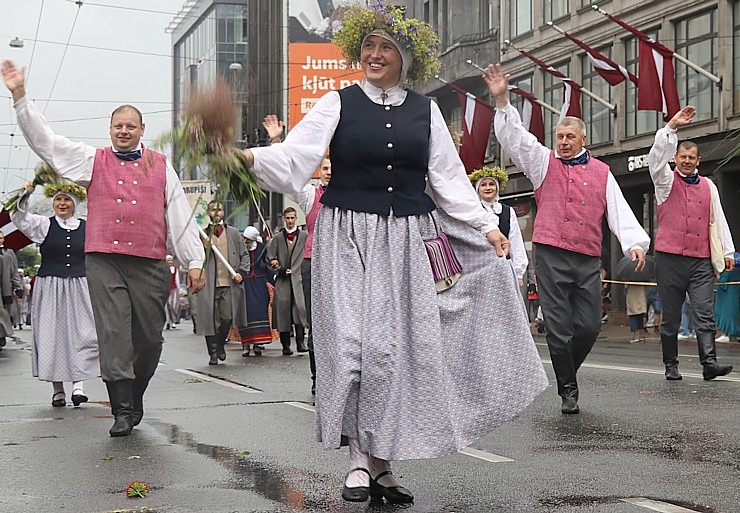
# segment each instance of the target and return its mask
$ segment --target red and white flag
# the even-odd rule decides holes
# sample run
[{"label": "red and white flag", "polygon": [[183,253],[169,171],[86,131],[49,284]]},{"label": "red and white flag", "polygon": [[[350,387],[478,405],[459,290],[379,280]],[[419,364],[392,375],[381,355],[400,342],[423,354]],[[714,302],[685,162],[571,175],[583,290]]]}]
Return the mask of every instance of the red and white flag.
[{"label": "red and white flag", "polygon": [[467,172],[470,173],[483,166],[490,136],[494,111],[493,106],[451,83],[447,84],[456,91],[463,111],[463,120],[462,125],[463,133],[459,153],[460,158],[464,165]]},{"label": "red and white flag", "polygon": [[645,34],[611,14],[603,13],[610,19],[630,32],[639,39],[638,60],[640,83],[638,90],[638,110],[650,110],[662,112],[664,121],[669,121],[680,109],[673,59],[674,52]]},{"label": "red and white flag", "polygon": [[564,36],[586,51],[587,55],[593,66],[595,71],[611,85],[614,86],[622,82],[626,79],[631,80],[637,87],[638,83],[638,77],[629,72],[626,68],[617,64],[613,61],[596,50],[585,44],[585,43],[566,32],[562,32]]},{"label": "red and white flag", "polygon": [[508,90],[523,97],[522,98],[522,122],[525,128],[536,137],[541,144],[544,144],[544,137],[545,133],[542,107],[537,103],[537,99],[534,95],[515,86],[509,85]]},{"label": "red and white flag", "polygon": [[580,105],[581,95],[581,85],[553,67],[548,65],[528,52],[520,49],[518,51],[534,62],[544,70],[562,81],[564,85],[564,96],[563,105],[561,111],[561,117],[568,116],[582,118],[581,103]]},{"label": "red and white flag", "polygon": [[11,249],[15,252],[33,243],[32,241],[19,231],[13,222],[11,221],[9,212],[4,209],[0,211],[0,230],[5,236],[4,247]]}]

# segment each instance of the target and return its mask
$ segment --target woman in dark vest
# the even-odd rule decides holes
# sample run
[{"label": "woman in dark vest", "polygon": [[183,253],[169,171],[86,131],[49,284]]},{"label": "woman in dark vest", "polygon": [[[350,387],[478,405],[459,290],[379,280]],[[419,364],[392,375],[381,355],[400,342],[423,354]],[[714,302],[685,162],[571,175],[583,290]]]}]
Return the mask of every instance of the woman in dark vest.
[{"label": "woman in dark vest", "polygon": [[[321,199],[322,206],[316,222],[312,260],[312,322],[316,368],[316,435],[327,450],[349,444],[349,466],[341,496],[348,501],[364,501],[371,497],[393,503],[413,502],[413,495],[391,472],[391,460],[434,458],[456,453],[519,413],[547,386],[547,379],[535,347],[510,265],[503,257],[509,245],[497,227],[497,217],[483,209],[470,185],[442,114],[434,102],[404,87],[409,79],[423,82],[440,67],[436,54],[437,37],[427,24],[404,17],[401,9],[377,3],[370,7],[349,8],[334,41],[342,47],[347,63],[359,63],[365,75],[363,82],[324,95],[281,143],[244,152],[266,187],[286,194],[302,190],[330,148],[333,176]],[[438,294],[424,241],[437,237],[437,228],[447,234],[462,265],[462,276],[453,287]],[[424,193],[428,183],[436,200]]]},{"label": "woman in dark vest", "polygon": [[84,391],[84,380],[100,377],[97,338],[85,272],[84,242],[85,238],[85,221],[75,217],[76,206],[87,197],[84,188],[71,183],[49,185],[45,187],[44,194],[52,199],[54,216],[48,217],[29,213],[28,200],[34,186],[28,181],[17,211],[11,214],[11,218],[19,230],[35,243],[41,244],[42,263],[34,284],[32,308],[33,327],[32,368],[33,376],[53,383],[52,406],[61,407],[67,405],[63,382],[72,382],[72,402],[75,407],[89,400]]},{"label": "woman in dark vest", "polygon": [[499,217],[499,228],[510,243],[509,258],[520,287],[524,286],[524,278],[529,262],[521,232],[514,209],[499,201],[499,194],[505,187],[508,181],[508,175],[504,169],[497,166],[492,168],[485,165],[483,168],[476,170],[468,176],[479,197],[483,207]]}]

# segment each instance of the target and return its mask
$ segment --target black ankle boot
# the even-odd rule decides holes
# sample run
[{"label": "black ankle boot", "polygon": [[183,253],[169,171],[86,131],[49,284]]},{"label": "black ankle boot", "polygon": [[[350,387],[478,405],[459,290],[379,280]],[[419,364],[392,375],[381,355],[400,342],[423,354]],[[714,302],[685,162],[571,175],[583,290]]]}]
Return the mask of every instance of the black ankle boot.
[{"label": "black ankle boot", "polygon": [[132,385],[131,380],[119,380],[121,381],[106,382],[111,406],[111,411],[115,418],[115,422],[109,431],[111,437],[115,437],[126,436],[130,435],[134,425],[133,413],[134,415]]}]

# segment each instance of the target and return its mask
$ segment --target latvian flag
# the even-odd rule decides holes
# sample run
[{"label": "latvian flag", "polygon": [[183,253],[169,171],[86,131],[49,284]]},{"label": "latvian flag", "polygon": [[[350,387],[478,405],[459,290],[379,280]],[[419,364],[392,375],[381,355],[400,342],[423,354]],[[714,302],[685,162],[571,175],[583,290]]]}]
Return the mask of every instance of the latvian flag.
[{"label": "latvian flag", "polygon": [[638,83],[638,77],[629,72],[622,66],[615,63],[615,62],[566,32],[563,32],[565,36],[587,52],[587,55],[593,66],[595,71],[606,81],[613,87],[627,79],[631,80],[637,87]]},{"label": "latvian flag", "polygon": [[32,241],[19,231],[13,222],[11,221],[9,212],[3,209],[0,213],[0,230],[5,236],[4,246],[16,252],[32,243]]},{"label": "latvian flag", "polygon": [[522,96],[522,122],[524,127],[537,138],[540,143],[544,145],[544,137],[545,133],[542,108],[537,102],[537,98],[530,93],[510,84],[509,91]]},{"label": "latvian flag", "polygon": [[471,173],[475,170],[481,168],[484,163],[489,140],[494,112],[494,107],[452,83],[447,84],[454,89],[458,96],[463,112],[463,120],[462,125],[463,133],[459,153],[460,158],[464,165],[467,173]]},{"label": "latvian flag", "polygon": [[561,117],[569,116],[582,118],[581,103],[580,105],[581,95],[581,85],[577,83],[558,70],[535,57],[530,53],[523,50],[518,50],[524,55],[534,62],[544,70],[562,81],[564,85],[564,96],[563,105],[561,111]]}]

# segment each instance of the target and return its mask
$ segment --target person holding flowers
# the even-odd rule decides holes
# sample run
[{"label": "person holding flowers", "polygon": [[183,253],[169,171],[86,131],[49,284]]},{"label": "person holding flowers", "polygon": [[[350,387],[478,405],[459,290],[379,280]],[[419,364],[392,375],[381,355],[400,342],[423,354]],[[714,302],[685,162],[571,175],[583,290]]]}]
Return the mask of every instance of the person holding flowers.
[{"label": "person holding flowers", "polygon": [[11,212],[11,219],[20,231],[35,243],[40,244],[42,262],[36,278],[32,311],[33,324],[32,367],[33,376],[53,384],[52,406],[61,407],[66,405],[64,382],[72,382],[72,403],[76,407],[89,400],[84,391],[84,381],[100,377],[100,368],[95,324],[86,276],[84,249],[86,226],[85,221],[77,218],[75,214],[78,204],[86,199],[85,189],[72,183],[49,184],[44,189],[44,195],[52,200],[54,216],[48,217],[31,213],[28,208],[28,200],[35,187],[32,182],[28,182],[17,203],[17,210]]},{"label": "person holding flowers", "polygon": [[505,187],[508,180],[508,176],[505,170],[497,166],[492,168],[484,166],[480,169],[476,170],[468,176],[479,197],[483,207],[499,217],[499,228],[511,245],[508,257],[521,288],[524,284],[524,278],[529,262],[516,214],[513,208],[499,201],[499,192]]},{"label": "person holding flowers", "polygon": [[177,259],[188,268],[187,284],[196,292],[203,288],[202,266],[205,256],[192,212],[175,171],[165,155],[144,147],[141,142],[145,127],[140,111],[131,105],[122,105],[112,112],[109,131],[112,147],[96,148],[54,134],[43,116],[25,94],[25,71],[7,59],[2,65],[3,78],[13,98],[18,124],[32,150],[61,176],[88,188],[88,216],[85,240],[85,263],[99,346],[101,373],[106,384],[115,421],[109,432],[111,436],[127,436],[143,417],[143,395],[158,365],[163,343],[162,332],[165,322],[165,309],[171,278],[165,259],[167,237],[171,239]]},{"label": "person holding flowers", "polygon": [[[316,364],[316,434],[327,450],[349,444],[349,466],[342,493],[344,500],[361,502],[371,497],[393,503],[410,503],[415,497],[391,471],[391,461],[439,457],[455,453],[517,415],[547,386],[547,379],[535,347],[510,265],[503,257],[509,248],[493,213],[482,208],[470,184],[437,104],[405,87],[413,80],[424,81],[440,67],[436,55],[437,37],[428,24],[404,17],[401,8],[380,3],[367,7],[353,7],[345,12],[343,27],[334,36],[349,63],[359,63],[365,76],[362,83],[327,93],[289,133],[284,142],[245,151],[248,163],[267,188],[284,193],[300,193],[330,148],[333,176],[320,200],[322,205],[315,225],[312,264],[312,323]],[[463,268],[461,277],[453,287],[438,294],[424,241],[437,237],[437,228],[445,231]],[[428,182],[437,204],[424,191]]]}]

